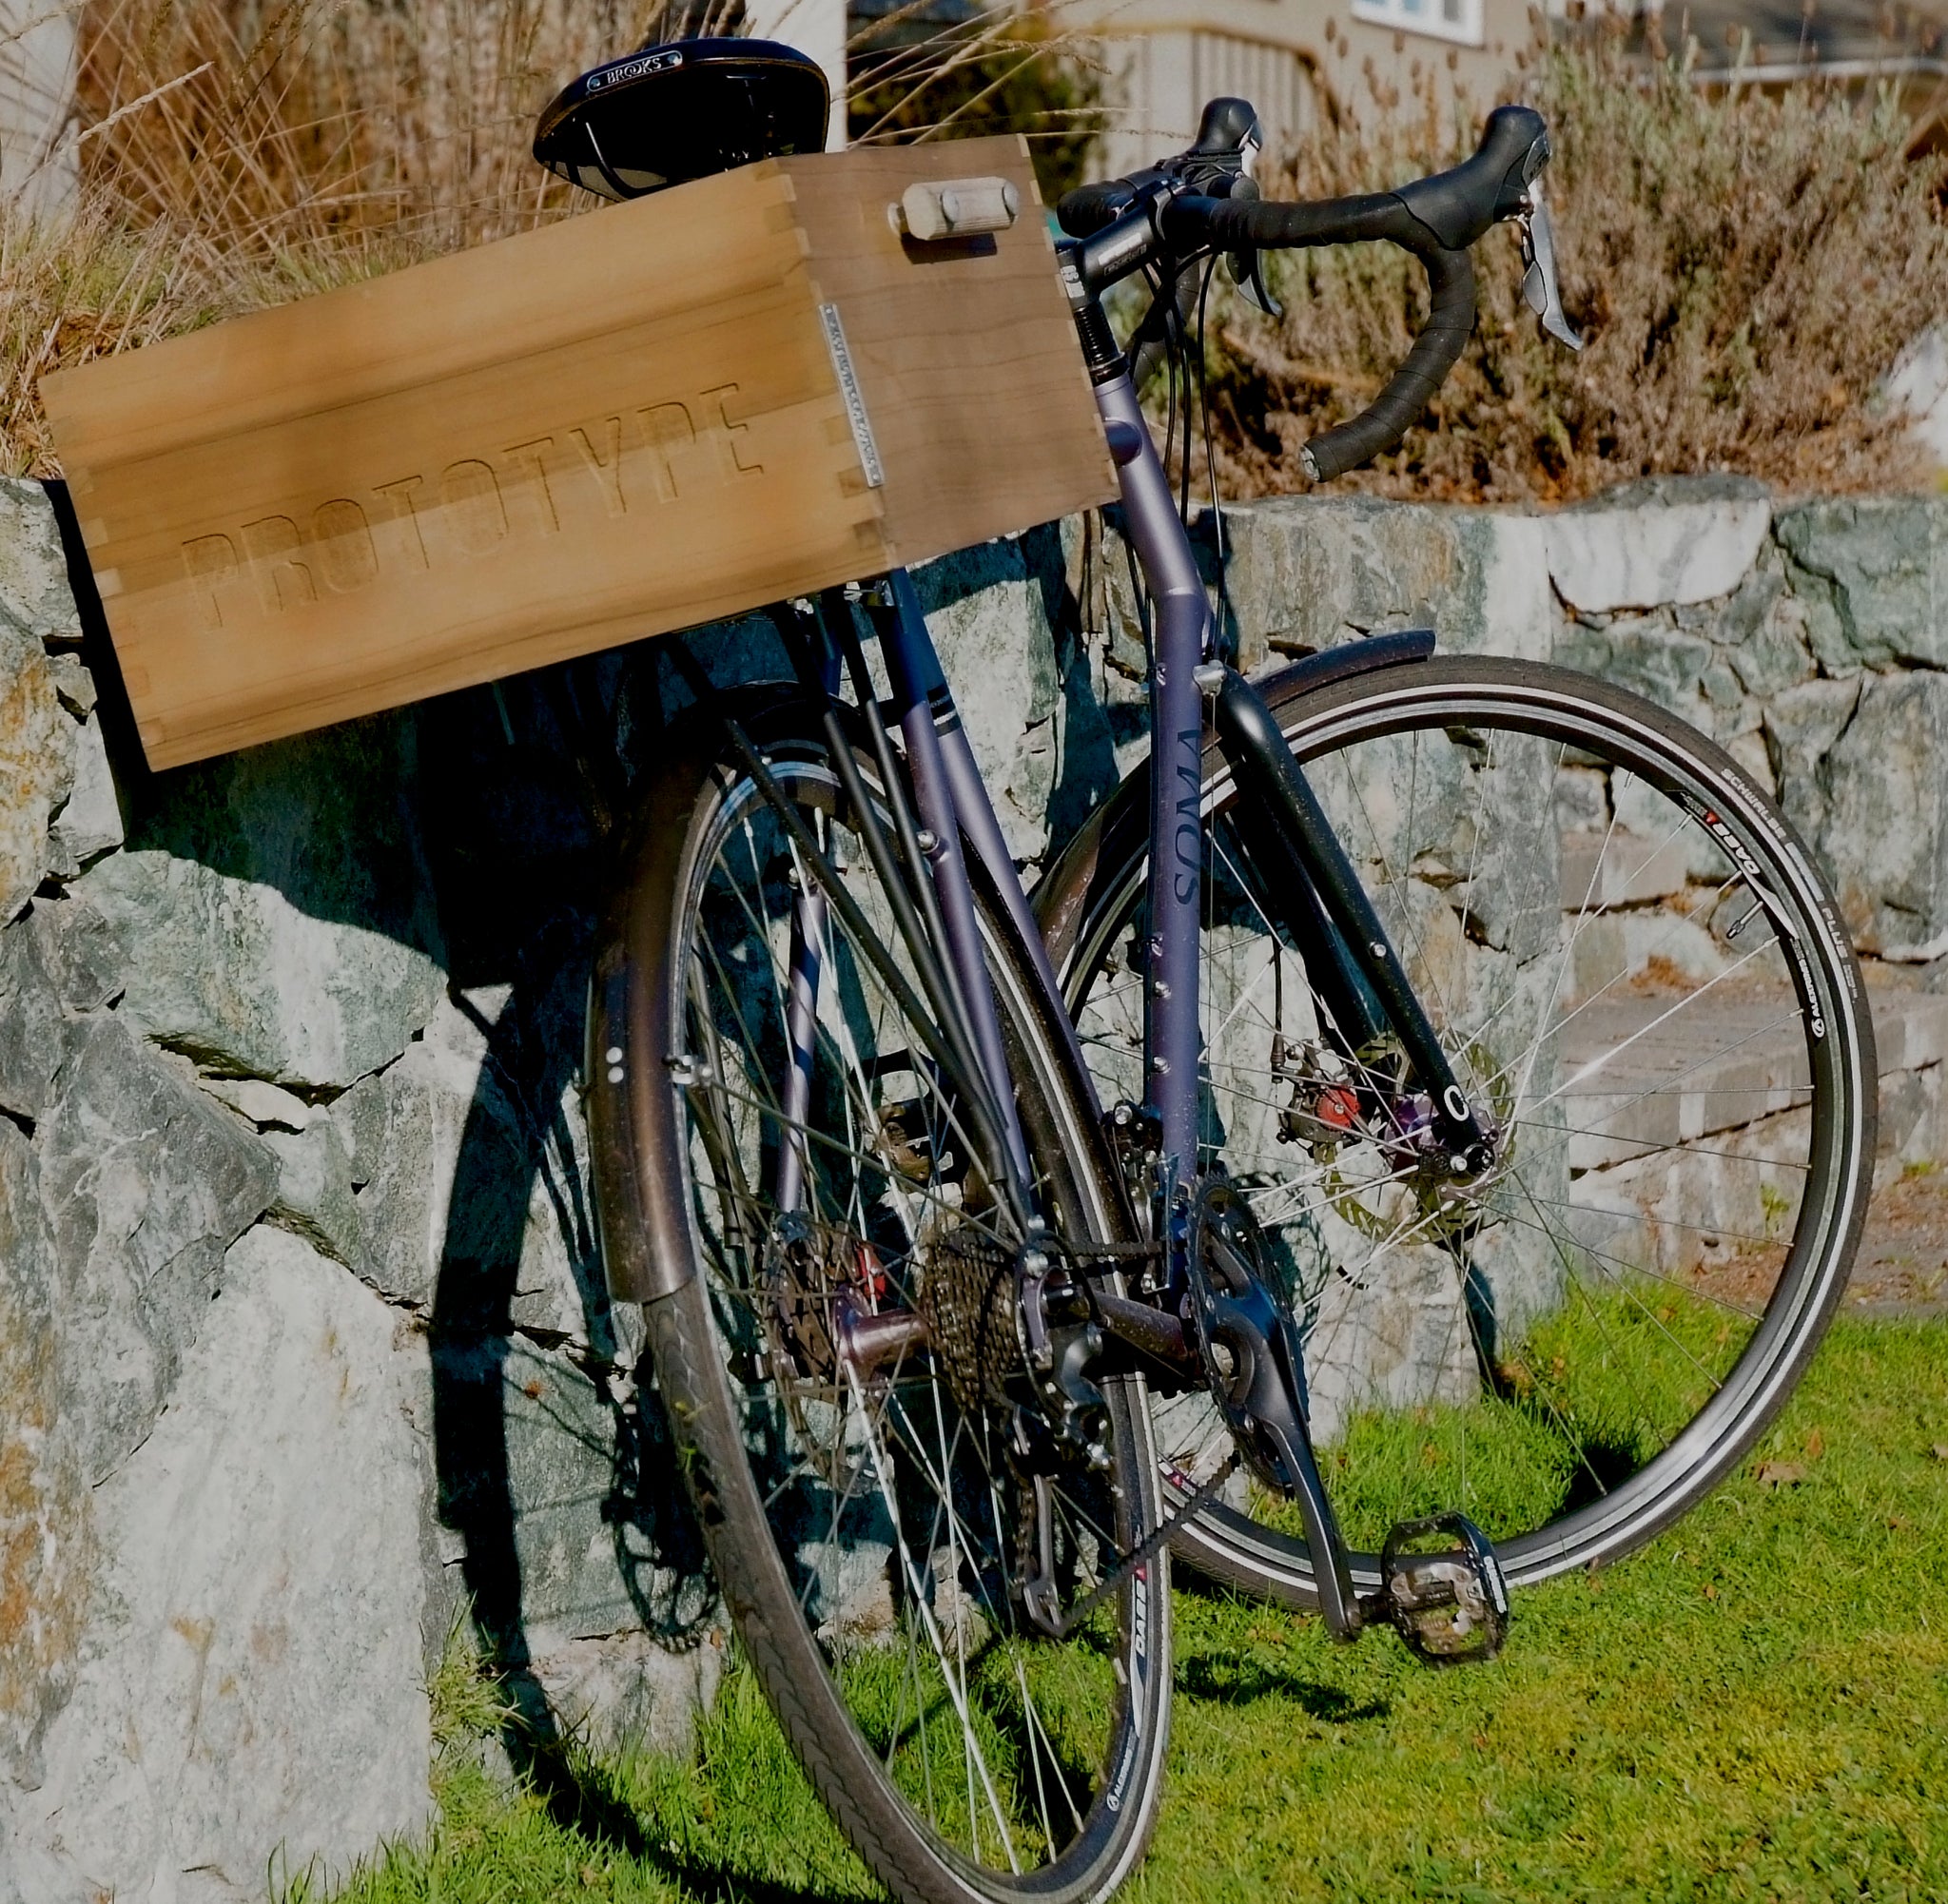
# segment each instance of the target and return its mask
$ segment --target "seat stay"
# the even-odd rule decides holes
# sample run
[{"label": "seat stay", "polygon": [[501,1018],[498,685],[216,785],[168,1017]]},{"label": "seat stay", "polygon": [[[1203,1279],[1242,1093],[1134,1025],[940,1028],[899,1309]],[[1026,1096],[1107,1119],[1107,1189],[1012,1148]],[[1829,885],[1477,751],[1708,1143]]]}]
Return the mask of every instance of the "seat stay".
[{"label": "seat stay", "polygon": [[[939,906],[941,923],[975,1050],[1023,1183],[1033,1179],[1028,1152],[1009,1079],[1000,1020],[963,849],[964,821],[956,794],[980,789],[979,773],[955,775],[946,767],[940,725],[949,719],[957,732],[961,727],[910,575],[900,568],[888,575],[888,604],[872,610],[891,689],[891,711],[900,727],[920,820],[925,830],[920,841]],[[978,800],[993,831],[1000,832],[983,789]],[[1019,889],[1019,880],[1008,863],[1008,881]]]}]

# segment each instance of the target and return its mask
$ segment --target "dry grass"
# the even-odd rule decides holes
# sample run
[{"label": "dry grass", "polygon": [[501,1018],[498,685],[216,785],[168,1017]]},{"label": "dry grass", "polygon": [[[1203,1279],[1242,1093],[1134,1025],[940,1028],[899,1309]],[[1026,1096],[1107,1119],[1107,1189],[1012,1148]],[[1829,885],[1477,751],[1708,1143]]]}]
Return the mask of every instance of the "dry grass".
[{"label": "dry grass", "polygon": [[57,474],[33,386],[43,373],[523,228],[569,210],[573,194],[536,167],[527,149],[536,112],[575,71],[643,34],[657,13],[630,0],[421,0],[401,9],[379,0],[288,0],[263,7],[247,0],[92,0],[82,14],[80,201],[71,227],[41,231],[9,216],[0,228],[0,469],[18,474]]},{"label": "dry grass", "polygon": [[[1482,248],[1482,329],[1429,419],[1384,466],[1351,480],[1391,494],[1561,499],[1633,475],[1682,469],[1743,469],[1792,488],[1863,489],[1915,476],[1898,422],[1875,409],[1872,390],[1901,345],[1948,305],[1948,232],[1939,214],[1940,162],[1906,163],[1896,106],[1798,90],[1779,98],[1698,93],[1675,68],[1637,85],[1611,45],[1544,55],[1528,87],[1557,130],[1551,177],[1570,313],[1592,336],[1580,359],[1541,341],[1519,303],[1513,237],[1496,234]],[[71,228],[48,234],[0,216],[0,471],[56,473],[33,386],[46,371],[565,216],[577,197],[537,170],[527,152],[535,113],[580,68],[672,23],[654,0],[87,0],[80,94],[82,200]],[[1212,364],[1224,475],[1234,494],[1268,493],[1295,483],[1297,444],[1357,408],[1406,347],[1419,284],[1398,255],[1368,247],[1281,261],[1289,316],[1278,327],[1221,298]],[[998,109],[1051,136],[1046,159],[1072,167],[1094,115],[1093,83],[1070,48],[996,11],[968,31],[912,31],[889,64],[862,65],[854,131],[883,139],[984,129]],[[1422,109],[1371,137],[1331,126],[1300,152],[1281,190],[1313,195],[1387,185],[1459,156],[1474,125]]]},{"label": "dry grass", "polygon": [[[1520,264],[1513,232],[1490,234],[1478,249],[1482,315],[1477,336],[1427,418],[1395,454],[1348,482],[1381,494],[1497,500],[1564,500],[1630,477],[1668,472],[1739,471],[1794,490],[1853,490],[1907,483],[1919,476],[1900,420],[1874,401],[1875,388],[1903,346],[1948,307],[1948,227],[1941,215],[1942,161],[1908,162],[1899,102],[1796,87],[1781,95],[1697,90],[1675,62],[1647,78],[1627,66],[1614,41],[1545,52],[1531,68],[1526,91],[1550,121],[1557,156],[1548,175],[1568,313],[1590,340],[1579,358],[1542,339],[1519,297]],[[1222,472],[1231,494],[1268,494],[1301,487],[1295,451],[1309,437],[1359,410],[1405,351],[1426,305],[1418,270],[1387,246],[1287,255],[1277,265],[1288,314],[1277,325],[1227,298],[1210,358]],[[1479,126],[1423,109],[1375,137],[1331,126],[1300,151],[1276,195],[1317,196],[1387,187],[1462,157]]]},{"label": "dry grass", "polygon": [[907,22],[912,7],[864,29],[850,46],[853,82],[848,102],[848,137],[856,145],[1015,131],[1028,139],[1042,197],[1048,204],[1090,176],[1090,152],[1105,123],[1098,66],[1078,35],[1054,29],[1043,15],[1003,9],[945,29],[917,29]]},{"label": "dry grass", "polygon": [[[517,231],[594,204],[540,171],[529,154],[537,111],[576,71],[650,38],[724,31],[742,10],[736,0],[69,0],[82,9],[80,205],[70,228],[41,232],[0,209],[0,473],[58,475],[34,387],[45,372]],[[1062,37],[1023,31],[1013,14],[998,10],[949,32],[915,27],[869,77],[874,139],[994,129],[999,91],[1043,113],[1032,130],[1066,151],[1082,98],[1045,99],[1030,69],[1065,54]]]}]

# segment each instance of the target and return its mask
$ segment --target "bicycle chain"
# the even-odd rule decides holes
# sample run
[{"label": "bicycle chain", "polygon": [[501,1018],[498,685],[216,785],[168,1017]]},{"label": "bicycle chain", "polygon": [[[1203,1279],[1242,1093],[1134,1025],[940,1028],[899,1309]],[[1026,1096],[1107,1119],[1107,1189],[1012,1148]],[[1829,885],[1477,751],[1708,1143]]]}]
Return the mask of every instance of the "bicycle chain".
[{"label": "bicycle chain", "polygon": [[1241,1465],[1241,1457],[1235,1447],[1206,1483],[1199,1486],[1178,1513],[1161,1517],[1157,1527],[1124,1557],[1113,1570],[1075,1606],[1063,1614],[1051,1637],[1064,1640],[1103,1603],[1121,1588],[1136,1571],[1161,1550],[1178,1525],[1198,1513]]}]

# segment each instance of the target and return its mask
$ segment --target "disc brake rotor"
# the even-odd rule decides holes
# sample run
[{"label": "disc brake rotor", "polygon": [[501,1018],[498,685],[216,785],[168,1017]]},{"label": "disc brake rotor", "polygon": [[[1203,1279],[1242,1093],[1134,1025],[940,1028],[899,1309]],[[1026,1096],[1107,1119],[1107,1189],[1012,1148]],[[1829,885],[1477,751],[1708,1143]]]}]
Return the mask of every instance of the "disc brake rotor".
[{"label": "disc brake rotor", "polygon": [[[1422,1096],[1358,1089],[1348,1075],[1294,1078],[1294,1105],[1284,1116],[1292,1137],[1311,1150],[1320,1166],[1320,1188],[1337,1216],[1373,1241],[1398,1242],[1410,1236],[1453,1242],[1477,1233],[1494,1214],[1477,1194],[1508,1170],[1514,1121],[1511,1081],[1485,1049],[1472,1043],[1459,1053],[1455,1070],[1488,1081],[1484,1101],[1476,1105],[1497,1132],[1503,1150],[1481,1186],[1453,1181],[1442,1154],[1428,1141],[1432,1108]],[[1275,1078],[1295,1077],[1291,1070],[1275,1062]]]},{"label": "disc brake rotor", "polygon": [[757,1305],[763,1318],[773,1376],[808,1460],[831,1486],[842,1489],[850,1485],[865,1450],[851,1447],[849,1398],[834,1331],[838,1297],[848,1285],[864,1288],[886,1280],[869,1245],[848,1230],[791,1214],[778,1221],[766,1240],[761,1268],[765,1299]]}]

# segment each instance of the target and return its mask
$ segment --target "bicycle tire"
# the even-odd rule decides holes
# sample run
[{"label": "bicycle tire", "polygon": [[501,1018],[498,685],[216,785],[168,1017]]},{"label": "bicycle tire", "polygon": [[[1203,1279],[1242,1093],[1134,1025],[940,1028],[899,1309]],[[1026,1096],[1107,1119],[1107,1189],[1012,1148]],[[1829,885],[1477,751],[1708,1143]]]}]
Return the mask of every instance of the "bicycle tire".
[{"label": "bicycle tire", "polygon": [[[1841,1298],[1870,1194],[1876,1133],[1876,1070],[1872,1028],[1858,964],[1825,887],[1794,830],[1748,772],[1712,743],[1657,707],[1607,684],[1540,664],[1471,658],[1444,658],[1354,676],[1309,689],[1300,670],[1290,670],[1260,685],[1283,733],[1316,786],[1339,773],[1349,787],[1387,748],[1396,768],[1411,750],[1416,773],[1444,748],[1460,750],[1466,735],[1476,749],[1486,730],[1511,735],[1498,769],[1490,740],[1487,769],[1474,768],[1485,787],[1495,772],[1514,775],[1523,744],[1557,748],[1546,807],[1559,819],[1553,847],[1562,891],[1533,909],[1556,908],[1556,932],[1568,938],[1562,962],[1574,973],[1591,962],[1591,944],[1606,956],[1622,944],[1621,978],[1604,981],[1589,999],[1564,998],[1565,1016],[1537,1029],[1533,1044],[1578,1056],[1567,1081],[1583,1104],[1605,1102],[1584,1084],[1622,1083],[1638,1076],[1628,1065],[1648,1065],[1644,1039],[1664,1040],[1664,1019],[1701,1041],[1684,1051],[1672,1086],[1680,1109],[1686,1078],[1705,1103],[1697,1138],[1662,1148],[1632,1133],[1650,1124],[1624,1122],[1660,1096],[1656,1090],[1609,1097],[1617,1110],[1555,1114],[1567,1131],[1570,1115],[1583,1119],[1556,1147],[1565,1156],[1549,1162],[1545,1145],[1529,1139],[1535,1169],[1560,1170],[1565,1179],[1557,1221],[1568,1224],[1575,1210],[1609,1201],[1613,1232],[1573,1214],[1585,1233],[1633,1237],[1654,1233],[1653,1244],[1589,1245],[1607,1265],[1579,1258],[1571,1274],[1569,1248],[1557,1246],[1563,1282],[1570,1288],[1602,1273],[1610,1284],[1582,1306],[1600,1326],[1605,1303],[1638,1306],[1627,1318],[1645,1333],[1689,1341],[1697,1304],[1725,1303],[1722,1331],[1743,1332],[1742,1342],[1720,1334],[1718,1360],[1702,1362],[1711,1386],[1694,1410],[1679,1397],[1654,1437],[1641,1428],[1627,1464],[1598,1447],[1602,1472],[1585,1450],[1584,1467],[1554,1500],[1538,1490],[1530,1506],[1508,1508],[1500,1522],[1465,1498],[1441,1500],[1402,1471],[1387,1484],[1408,1501],[1398,1518],[1442,1506],[1459,1507],[1486,1523],[1511,1584],[1527,1584],[1570,1569],[1613,1562],[1666,1527],[1727,1474],[1777,1414],[1810,1359]],[[1140,915],[1148,813],[1147,773],[1140,768],[1064,854],[1037,893],[1038,910],[1106,1100],[1127,1080],[1104,1059],[1100,1024],[1090,1031],[1092,1001],[1111,998],[1103,983],[1115,944]],[[1234,1587],[1302,1608],[1317,1604],[1310,1560],[1287,1509],[1240,1500],[1202,1513],[1176,1543],[1177,1557]],[[1405,1391],[1394,1412],[1425,1408],[1427,1421],[1448,1430],[1447,1413],[1474,1416],[1478,1442],[1507,1410],[1536,1406],[1506,1393],[1504,1381],[1534,1384],[1537,1392],[1555,1380],[1565,1417],[1555,1431],[1567,1447],[1618,1416],[1620,1404],[1591,1402],[1579,1416],[1572,1389],[1557,1381],[1566,1364],[1556,1356],[1542,1370],[1521,1369],[1484,1350],[1465,1276],[1457,1273],[1456,1304],[1479,1371],[1474,1390],[1464,1371],[1458,1397]],[[1736,1288],[1722,1259],[1727,1237],[1685,1220],[1685,1197],[1717,1168],[1724,1205],[1759,1187],[1766,1222],[1730,1243],[1732,1265],[1763,1276],[1768,1253],[1779,1257],[1783,1228],[1773,1228],[1774,1199],[1790,1195],[1789,1158],[1766,1157],[1790,1137],[1789,1118],[1802,1115],[1807,1131],[1790,1236],[1763,1291],[1735,1303],[1714,1292]],[[1731,1007],[1748,993],[1762,1001],[1742,1011],[1770,1012],[1789,985],[1799,1032],[1776,1024],[1745,1040],[1764,1053],[1796,1035],[1805,1048],[1805,1085],[1778,1115],[1788,1121],[1768,1125],[1757,1112],[1743,1125],[1727,1125],[1737,1091],[1780,1093],[1781,1059],[1759,1083],[1737,1084],[1731,1059],[1745,1020],[1730,1020]],[[1389,884],[1365,862],[1361,870],[1390,924],[1417,909],[1424,918],[1459,914],[1460,940],[1483,936],[1496,895],[1477,892],[1481,872],[1471,865],[1465,880],[1430,851],[1418,893],[1404,871]],[[1662,942],[1708,967],[1713,951],[1724,954],[1731,923],[1721,905],[1710,908],[1700,942],[1688,906],[1723,873],[1736,875],[1720,885],[1752,905],[1774,936],[1770,952],[1753,935],[1720,962],[1732,969],[1731,979],[1670,977],[1651,959],[1633,970],[1628,951],[1662,931]],[[1683,886],[1654,902],[1627,897],[1592,906],[1592,896],[1609,890],[1617,866],[1605,870],[1604,856],[1613,839],[1642,840],[1643,814],[1659,803],[1682,821],[1668,839],[1627,866],[1619,892],[1668,885],[1683,872]],[[1373,1401],[1379,1376],[1345,1406],[1344,1446],[1323,1452],[1328,1484],[1337,1497],[1359,1488],[1361,1449],[1381,1447],[1374,1433],[1358,1441],[1386,1405]],[[1218,855],[1218,838],[1238,806],[1229,769],[1208,734],[1204,756],[1203,803],[1207,861]],[[1378,1525],[1349,1528],[1355,1586],[1368,1592],[1378,1585]],[[1444,1020],[1444,1006],[1416,980],[1450,1056],[1463,1071],[1469,1042],[1467,1025]],[[1646,1198],[1653,1173],[1667,1166],[1671,1215],[1632,1215],[1632,1199]],[[1206,1117],[1221,1116],[1214,1067],[1229,1059],[1209,1042],[1214,1002],[1206,998]],[[1570,888],[1583,879],[1592,836],[1602,841],[1580,910],[1568,925]],[[1720,987],[1715,1011],[1726,1026],[1717,1047],[1702,1042],[1709,1019],[1704,1004]],[[1624,1351],[1607,1332],[1586,1363],[1624,1361]],[[1431,1428],[1421,1452],[1431,1462],[1447,1458],[1451,1447]],[[1396,1260],[1412,1256],[1420,1238],[1410,1231],[1393,1246]],[[1317,1315],[1307,1351],[1317,1402]],[[1471,989],[1465,961],[1476,955],[1471,942],[1452,988],[1458,997]],[[1438,762],[1428,784],[1456,785],[1456,774]],[[1399,947],[1412,969],[1429,962],[1411,942]],[[1410,795],[1404,840],[1420,847]],[[1512,885],[1515,852],[1509,846],[1497,862]],[[1477,1459],[1475,1487],[1494,1486],[1490,1469]],[[1466,905],[1434,903],[1465,884]],[[1803,960],[1784,956],[1787,932],[1796,933]],[[1595,1059],[1583,1059],[1573,1039],[1598,1042]],[[1519,1166],[1523,1137],[1518,1130],[1511,1146],[1510,1175]],[[1518,838],[1527,839],[1520,814],[1501,815]],[[1214,916],[1206,912],[1206,946],[1218,937]],[[1179,1460],[1179,1489],[1198,1477]],[[1166,1409],[1159,1407],[1158,1431],[1167,1444]],[[1738,854],[1747,855],[1757,878],[1740,872]],[[1600,835],[1563,817],[1607,826]],[[1579,1177],[1568,1167],[1579,1149],[1584,1167]],[[1654,1308],[1642,1293],[1657,1276]],[[1466,1475],[1468,1441],[1462,1433],[1460,1469]],[[1677,1365],[1677,1350],[1660,1350],[1665,1363]],[[1656,1252],[1647,1264],[1623,1253]],[[1346,1207],[1321,1193],[1336,1217]],[[1540,1016],[1548,1021],[1556,1011],[1553,996]],[[1605,1056],[1602,1038],[1622,1039]],[[1228,1444],[1213,1440],[1207,1461]],[[1343,800],[1348,814],[1366,800]],[[1392,790],[1396,810],[1401,798],[1397,779]],[[1575,781],[1565,798],[1564,774]],[[1621,1030],[1594,1030],[1609,1020]],[[1770,905],[1758,905],[1761,885]],[[1590,804],[1600,792],[1607,808]],[[1517,927],[1505,927],[1511,946]]]},{"label": "bicycle tire", "polygon": [[[642,1089],[597,1097],[591,1127],[606,1253],[618,1262],[650,1240],[669,1287],[645,1305],[655,1376],[720,1586],[748,1658],[801,1765],[859,1855],[896,1896],[942,1904],[1034,1898],[1075,1904],[1104,1897],[1136,1867],[1155,1823],[1168,1730],[1170,1619],[1167,1554],[1136,1567],[1087,1629],[1064,1644],[1034,1636],[990,1577],[1014,1531],[1003,1524],[1028,1493],[989,1470],[990,1518],[962,1500],[963,1428],[982,1403],[957,1394],[938,1357],[893,1363],[883,1399],[819,1403],[802,1373],[817,1354],[814,1325],[778,1324],[775,1284],[749,1297],[765,1249],[725,1244],[736,1113],[712,1109],[735,1056],[714,994],[698,1003],[699,972],[777,937],[769,912],[734,942],[721,885],[725,843],[776,825],[749,777],[710,739],[669,763],[646,803],[638,842],[598,949],[596,985],[620,1005],[600,1016],[624,1075],[673,1094],[684,1155],[657,1163]],[[976,887],[1018,1100],[1057,1234],[1127,1235],[1113,1169],[1004,915]],[[910,1031],[864,1013],[867,962],[850,956],[834,919],[829,989],[850,1030],[820,1029],[817,1064],[841,1072],[835,1098],[817,1080],[804,1125],[826,1195],[853,1174],[896,1202],[882,1123],[855,1156],[821,1142],[860,1080],[920,1076]],[[1154,1524],[1160,1499],[1141,1383],[1104,1382],[1108,1484],[1067,1480],[1051,1514],[1077,1596],[1113,1562],[1109,1540],[1061,1519],[1085,1496],[1130,1546]],[[842,840],[843,806],[815,708],[745,703],[752,741],[794,804]],[[917,1242],[901,1257],[863,1192],[854,1240],[873,1248],[889,1304],[933,1272]],[[655,998],[692,1040],[716,1038],[703,1084],[675,1082],[652,1028]],[[946,1802],[925,1741],[946,1734],[942,1698],[959,1722],[966,1810]],[[909,1447],[916,1404],[960,1411],[954,1430],[939,1429],[937,1484]],[[828,1551],[811,1560],[797,1500],[827,1482]],[[767,1366],[748,1369],[739,1305],[767,1313]],[[764,896],[776,867],[770,840],[750,855],[754,879],[736,903]],[[886,1665],[904,1640],[914,1690],[888,1703]],[[943,1132],[965,1127],[930,1124],[932,1175],[921,1187],[945,1200]],[[906,1533],[927,1485],[937,1498],[925,1538]],[[822,1466],[851,1461],[855,1429],[870,1452],[840,1482]],[[855,854],[842,878],[865,893],[871,874]],[[855,1528],[875,1514],[874,1540],[891,1532],[886,1560]],[[1001,1714],[994,1685],[1020,1686],[1019,1709]],[[876,1466],[879,1503],[850,1493]],[[849,1059],[837,1056],[839,1035],[865,1040]],[[762,1031],[739,1017],[740,1035],[764,1047]],[[923,1141],[907,1127],[901,1170]],[[776,1059],[763,1048],[749,1075]]]}]

